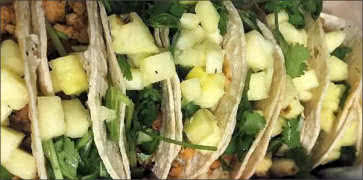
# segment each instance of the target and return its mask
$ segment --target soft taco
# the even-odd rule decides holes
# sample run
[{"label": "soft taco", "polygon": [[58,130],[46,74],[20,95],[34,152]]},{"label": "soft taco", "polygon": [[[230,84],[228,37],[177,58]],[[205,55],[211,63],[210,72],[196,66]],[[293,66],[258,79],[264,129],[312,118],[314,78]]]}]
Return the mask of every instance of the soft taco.
[{"label": "soft taco", "polygon": [[30,25],[31,21],[30,16],[29,1],[14,1],[7,4],[1,4],[0,10],[1,22],[0,34],[1,38],[1,164],[0,171],[1,179],[10,179],[14,178],[29,179],[34,179],[38,177],[42,177],[37,169],[37,163],[35,157],[39,155],[41,149],[38,149],[37,144],[35,140],[39,133],[36,126],[31,123],[34,117],[30,110],[34,107],[31,100],[31,93],[29,81],[29,69],[27,61],[23,61],[28,58],[26,40],[31,32]]},{"label": "soft taco", "polygon": [[[350,22],[331,15],[321,14],[323,29],[325,33],[325,40],[324,42],[327,46],[330,54],[327,60],[329,73],[329,81],[328,89],[325,95],[322,106],[321,119],[317,120],[321,126],[321,132],[312,152],[312,158],[314,167],[340,158],[347,147],[354,146],[362,134],[360,124],[361,115],[357,116],[357,111],[362,111],[359,108],[360,95],[362,90],[362,30]],[[357,152],[359,152],[359,148],[356,148]]]},{"label": "soft taco", "polygon": [[[40,144],[41,153],[36,157],[39,170],[39,177],[43,179],[73,179],[84,178],[88,179],[111,178],[118,179],[125,178],[120,151],[117,144],[108,139],[114,131],[106,133],[105,122],[113,124],[118,122],[119,117],[117,104],[113,104],[112,100],[105,98],[104,103],[110,106],[105,107],[101,105],[107,89],[107,85],[101,83],[99,75],[105,71],[106,63],[99,49],[101,49],[101,35],[99,23],[97,25],[97,2],[93,1],[32,1],[33,24],[35,36],[29,39],[34,47],[30,53],[29,63],[31,68],[31,82],[33,86],[34,95],[33,99],[35,107],[32,112],[35,116],[32,120],[32,124],[37,125],[39,132],[37,140]],[[99,91],[100,87],[106,87],[105,91]]]}]

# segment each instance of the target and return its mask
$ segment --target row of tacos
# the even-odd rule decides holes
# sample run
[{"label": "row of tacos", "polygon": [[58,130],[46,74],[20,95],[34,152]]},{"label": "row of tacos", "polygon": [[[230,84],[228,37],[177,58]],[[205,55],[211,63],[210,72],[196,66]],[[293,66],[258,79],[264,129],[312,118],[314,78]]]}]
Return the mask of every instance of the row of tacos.
[{"label": "row of tacos", "polygon": [[78,179],[183,178],[221,178],[280,177],[302,175],[325,166],[362,164],[362,30],[347,21],[321,12],[322,1],[311,2],[297,0],[256,2],[232,1],[165,1],[159,2],[145,1],[49,1],[40,1],[14,1],[1,7],[1,180],[15,176],[24,179]]}]

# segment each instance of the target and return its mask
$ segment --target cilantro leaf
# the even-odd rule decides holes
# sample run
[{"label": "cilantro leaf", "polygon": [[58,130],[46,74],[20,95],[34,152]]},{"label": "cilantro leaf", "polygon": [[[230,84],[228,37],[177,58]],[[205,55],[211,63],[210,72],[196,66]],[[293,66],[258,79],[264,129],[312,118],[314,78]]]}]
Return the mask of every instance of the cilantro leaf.
[{"label": "cilantro leaf", "polygon": [[287,121],[286,125],[283,128],[282,137],[282,141],[285,143],[283,144],[287,144],[290,149],[301,147],[300,138],[300,121],[302,121],[301,117],[298,117],[293,119],[287,120]]},{"label": "cilantro leaf", "polygon": [[312,161],[313,163],[311,156],[307,154],[306,150],[302,147],[296,147],[288,150],[286,154],[286,158],[294,160],[294,161],[299,168],[299,171],[297,175],[295,176],[299,177],[302,177],[307,174],[312,170],[313,166]]},{"label": "cilantro leaf", "polygon": [[149,20],[150,25],[155,28],[161,28],[165,27],[172,28],[179,28],[179,19],[176,17],[168,13],[162,13],[151,17]]},{"label": "cilantro leaf", "polygon": [[285,57],[285,61],[286,69],[287,74],[291,76],[292,78],[297,77],[303,75],[306,68],[306,62],[310,57],[310,53],[308,49],[302,45],[298,44],[293,44],[295,45],[290,45],[287,53]]},{"label": "cilantro leaf", "polygon": [[340,59],[343,60],[344,60],[348,53],[352,52],[352,49],[349,47],[345,46],[341,46],[337,48],[330,54],[334,56],[335,56]]},{"label": "cilantro leaf", "polygon": [[273,137],[269,144],[268,148],[268,152],[271,152],[272,154],[276,153],[283,143],[282,141],[282,137],[279,135],[280,136]]},{"label": "cilantro leaf", "polygon": [[305,11],[310,13],[314,20],[315,18],[315,21],[319,17],[322,10],[323,5],[323,1],[321,0],[302,0],[303,8]]},{"label": "cilantro leaf", "polygon": [[223,6],[223,1],[219,1],[215,0],[214,2],[213,0],[213,4],[217,11],[220,16],[220,18],[219,22],[218,27],[222,36],[226,34],[227,30],[227,24],[229,19],[228,15],[229,15],[228,11],[224,5]]},{"label": "cilantro leaf", "polygon": [[123,77],[128,80],[132,80],[131,66],[130,65],[127,60],[125,56],[117,54],[117,60],[120,68],[123,74]]},{"label": "cilantro leaf", "polygon": [[343,94],[340,100],[339,105],[342,109],[343,108],[345,104],[345,102],[349,94],[349,93],[351,86],[347,83],[343,81],[342,83],[338,83],[336,84],[341,84],[345,86],[345,89]]},{"label": "cilantro leaf", "polygon": [[195,102],[190,101],[192,102],[189,102],[182,104],[182,109],[183,119],[188,119],[193,116],[194,113],[200,109],[200,106],[199,106],[195,104],[193,103]]},{"label": "cilantro leaf", "polygon": [[[57,179],[63,179],[63,177],[60,165],[58,160],[57,153],[55,149],[55,146],[52,139],[47,140],[42,142],[45,157],[47,157],[47,158],[50,163],[51,168],[53,171],[54,177]],[[49,167],[49,164],[48,165]]]},{"label": "cilantro leaf", "polygon": [[77,179],[77,169],[81,160],[77,150],[76,149],[73,141],[72,141],[68,138],[64,137],[64,138],[57,140],[59,141],[63,141],[63,146],[61,150],[59,151],[57,151],[58,159],[62,172],[62,173],[66,178],[71,179]]},{"label": "cilantro leaf", "polygon": [[7,180],[11,180],[12,178],[12,176],[1,164],[0,169],[0,179]]},{"label": "cilantro leaf", "polygon": [[244,24],[245,31],[247,32],[251,30],[256,30],[260,32],[262,32],[261,31],[257,25],[257,16],[253,11],[249,10],[239,10],[239,15],[240,15],[242,20]]},{"label": "cilantro leaf", "polygon": [[263,116],[256,112],[253,112],[245,111],[243,115],[244,120],[245,119],[243,124],[239,124],[240,126],[240,131],[242,131],[246,133],[248,135],[256,136],[259,131],[263,129],[266,123],[266,122]]}]

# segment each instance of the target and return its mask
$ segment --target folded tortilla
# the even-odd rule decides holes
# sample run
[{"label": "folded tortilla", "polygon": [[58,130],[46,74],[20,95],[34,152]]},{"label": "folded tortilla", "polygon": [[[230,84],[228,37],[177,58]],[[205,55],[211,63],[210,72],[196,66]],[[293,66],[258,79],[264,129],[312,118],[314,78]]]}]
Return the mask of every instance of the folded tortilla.
[{"label": "folded tortilla", "polygon": [[[321,164],[328,155],[329,152],[331,152],[334,146],[338,141],[340,136],[342,136],[344,129],[352,118],[352,115],[348,115],[354,112],[355,105],[354,104],[360,96],[362,89],[362,30],[350,22],[332,15],[325,14],[321,14],[322,22],[324,30],[328,31],[339,30],[343,30],[346,35],[346,37],[343,43],[344,45],[352,48],[352,52],[347,55],[346,61],[349,70],[348,77],[346,81],[351,87],[349,91],[348,96],[345,102],[344,106],[337,116],[334,126],[331,133],[317,142],[313,149],[312,154],[313,162],[315,167]],[[320,123],[320,119],[316,119],[317,123]],[[358,107],[358,111],[362,111]]]},{"label": "folded tortilla", "polygon": [[[105,58],[105,52],[101,50],[104,49],[101,25],[99,21],[99,16],[97,12],[97,1],[86,1],[88,20],[89,46],[86,51],[81,54],[83,60],[82,64],[88,76],[89,84],[88,100],[87,104],[90,111],[94,140],[99,154],[108,172],[113,179],[123,179],[127,177],[124,168],[123,170],[122,158],[117,144],[107,139],[107,134],[106,129],[99,113],[102,101],[102,98],[105,94],[108,87],[107,83],[104,78],[107,73],[107,66]],[[32,1],[32,11],[33,17],[32,22],[36,36],[33,36],[32,44],[36,46],[36,47],[31,55],[35,57],[29,59],[28,69],[30,69],[29,82],[32,92],[31,96],[32,126],[36,126],[38,136],[35,137],[36,146],[39,151],[35,157],[36,157],[39,170],[39,176],[42,180],[47,178],[47,174],[45,166],[44,154],[41,143],[39,133],[36,104],[37,90],[37,79],[39,79],[39,90],[45,95],[54,95],[48,62],[47,53],[47,35],[45,21],[45,16],[41,1]]]}]

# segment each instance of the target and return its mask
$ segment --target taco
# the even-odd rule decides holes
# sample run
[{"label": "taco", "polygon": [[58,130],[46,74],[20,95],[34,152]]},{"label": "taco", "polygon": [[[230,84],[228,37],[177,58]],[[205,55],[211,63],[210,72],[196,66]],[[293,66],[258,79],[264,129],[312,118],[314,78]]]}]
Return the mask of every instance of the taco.
[{"label": "taco", "polygon": [[[331,15],[323,14],[321,16],[326,41],[324,41],[327,45],[330,56],[327,60],[329,73],[329,84],[328,89],[325,95],[322,107],[322,115],[320,120],[321,130],[318,141],[314,147],[312,154],[312,158],[314,167],[338,159],[349,146],[354,146],[361,133],[359,126],[361,117],[348,114],[358,113],[355,111],[362,111],[357,107],[360,105],[354,105],[357,100],[358,104],[362,88],[362,30],[350,22]],[[353,148],[359,152],[359,149]],[[338,138],[342,136],[344,138]]]},{"label": "taco", "polygon": [[36,157],[41,179],[72,179],[85,178],[89,179],[108,178],[127,178],[124,174],[120,152],[117,144],[105,138],[111,133],[106,133],[104,126],[105,121],[111,123],[119,118],[118,111],[112,107],[97,108],[101,105],[101,98],[105,95],[98,92],[100,86],[105,87],[99,80],[98,75],[104,71],[105,61],[97,50],[100,46],[101,34],[97,18],[97,2],[91,1],[32,1],[32,6],[34,31],[36,35],[29,39],[34,47],[30,53],[29,63],[31,68],[31,82],[33,86],[34,95],[33,99],[35,107],[32,112],[35,116],[32,120],[33,126],[38,126],[39,134],[37,140],[41,145],[42,152]]},{"label": "taco", "polygon": [[31,100],[32,96],[29,81],[29,72],[27,60],[28,54],[26,40],[31,32],[30,25],[31,21],[29,8],[30,4],[28,1],[13,1],[10,3],[1,5],[0,9],[1,23],[0,33],[1,39],[1,165],[0,169],[1,179],[10,179],[14,178],[29,179],[41,178],[40,171],[37,170],[37,162],[35,158],[41,151],[35,139],[39,134],[37,127],[30,122],[35,118],[31,112],[33,105]]}]

